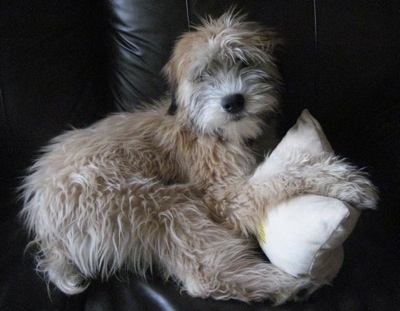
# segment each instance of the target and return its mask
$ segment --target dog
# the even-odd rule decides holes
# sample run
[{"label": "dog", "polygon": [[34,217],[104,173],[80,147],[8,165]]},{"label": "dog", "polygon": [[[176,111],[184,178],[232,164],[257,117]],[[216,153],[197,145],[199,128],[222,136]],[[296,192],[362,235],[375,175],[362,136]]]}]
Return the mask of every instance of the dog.
[{"label": "dog", "polygon": [[258,164],[249,143],[273,130],[266,120],[280,109],[279,91],[281,80],[273,52],[279,41],[275,34],[258,23],[247,21],[245,16],[231,11],[216,19],[205,19],[193,31],[183,34],[176,44],[171,57],[164,69],[170,88],[169,95],[136,111],[113,114],[87,128],[70,130],[57,137],[46,147],[30,169],[21,186],[24,205],[21,214],[25,225],[32,235],[31,245],[37,246],[37,268],[64,293],[73,294],[83,292],[94,278],[105,280],[124,268],[144,276],[154,266],[160,267],[164,277],[173,279],[189,294],[196,297],[212,297],[216,299],[238,299],[247,302],[269,300],[277,304],[298,299],[301,293],[310,293],[330,280],[316,281],[306,277],[294,277],[278,269],[260,255],[253,235],[266,211],[281,201],[299,194],[312,193],[337,198],[359,208],[374,208],[377,201],[376,190],[364,173],[342,159],[330,154],[314,155],[304,151],[285,157],[282,166],[272,166],[266,161]]}]

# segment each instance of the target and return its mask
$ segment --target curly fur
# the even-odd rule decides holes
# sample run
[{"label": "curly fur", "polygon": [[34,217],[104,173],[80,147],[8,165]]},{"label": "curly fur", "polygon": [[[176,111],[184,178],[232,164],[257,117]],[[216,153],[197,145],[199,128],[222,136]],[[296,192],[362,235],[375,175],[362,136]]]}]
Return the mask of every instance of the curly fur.
[{"label": "curly fur", "polygon": [[[281,166],[272,166],[266,161],[257,166],[254,154],[245,143],[260,136],[267,127],[264,119],[279,107],[278,93],[280,77],[271,52],[277,42],[274,34],[229,12],[217,20],[209,19],[194,31],[183,35],[177,43],[173,54],[165,69],[172,91],[171,96],[133,113],[128,112],[112,115],[88,128],[72,130],[55,138],[31,168],[22,186],[24,205],[22,216],[34,238],[33,243],[39,247],[38,269],[63,292],[70,294],[82,292],[93,278],[107,279],[123,267],[144,275],[153,265],[159,265],[167,278],[173,278],[192,296],[249,301],[271,300],[277,304],[294,298],[302,288],[311,292],[322,284],[306,277],[296,278],[280,270],[259,256],[251,236],[256,230],[257,223],[267,210],[282,200],[301,193],[313,193],[338,198],[360,208],[374,208],[377,199],[374,187],[361,171],[330,154],[316,156],[303,151],[296,154],[280,155],[285,160]],[[221,108],[221,100],[232,94],[242,94],[245,101],[244,108],[233,114]]]}]

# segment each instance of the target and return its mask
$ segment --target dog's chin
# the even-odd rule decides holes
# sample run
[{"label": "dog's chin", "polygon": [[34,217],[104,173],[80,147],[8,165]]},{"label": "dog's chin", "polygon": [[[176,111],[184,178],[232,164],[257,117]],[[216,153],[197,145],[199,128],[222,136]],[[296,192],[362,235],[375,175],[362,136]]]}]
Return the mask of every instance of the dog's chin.
[{"label": "dog's chin", "polygon": [[246,114],[240,113],[236,113],[238,114],[228,115],[227,120],[228,118],[228,122],[238,122],[242,120],[244,117],[245,119]]},{"label": "dog's chin", "polygon": [[223,140],[239,144],[242,144],[249,140],[255,139],[262,133],[262,129],[261,122],[258,118],[254,116],[252,117],[248,115],[244,114],[235,114],[228,117],[229,121],[227,122],[221,127],[217,131]]},{"label": "dog's chin", "polygon": [[195,114],[196,118],[192,118],[192,121],[200,132],[210,135],[216,135],[225,141],[229,141],[237,144],[241,144],[245,143],[249,140],[257,138],[262,133],[263,121],[260,117],[261,113],[252,113],[247,110],[244,110],[237,113],[229,113],[221,111],[221,109],[209,109],[204,111],[200,114]]}]

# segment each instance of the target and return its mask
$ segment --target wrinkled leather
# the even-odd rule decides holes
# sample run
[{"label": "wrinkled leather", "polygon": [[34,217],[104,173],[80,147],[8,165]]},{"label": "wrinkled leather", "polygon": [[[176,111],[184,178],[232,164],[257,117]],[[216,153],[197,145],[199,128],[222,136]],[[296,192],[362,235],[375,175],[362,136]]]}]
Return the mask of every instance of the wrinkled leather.
[{"label": "wrinkled leather", "polygon": [[111,64],[110,81],[115,103],[120,110],[128,110],[139,102],[159,98],[167,89],[161,71],[168,58],[175,39],[183,32],[188,30],[185,5],[176,1],[148,1],[110,0],[108,4],[110,41],[111,47]]},{"label": "wrinkled leather", "polygon": [[[272,306],[268,303],[247,304],[236,301],[219,301],[189,297],[171,281],[165,282],[156,273],[144,280],[133,274],[125,273],[106,282],[96,281],[82,294],[68,297],[46,283],[36,272],[32,255],[24,250],[29,237],[15,216],[22,205],[16,200],[15,189],[24,170],[35,157],[37,150],[51,138],[71,126],[84,127],[109,112],[130,109],[141,101],[157,98],[168,89],[160,72],[170,53],[176,37],[189,28],[188,22],[198,23],[198,15],[219,15],[229,7],[233,1],[191,0],[186,1],[138,0],[84,0],[5,0],[0,3],[0,182],[0,310],[245,310],[265,310]],[[308,108],[321,123],[334,149],[367,171],[380,190],[381,196],[380,210],[363,212],[353,234],[345,244],[345,260],[341,271],[332,286],[321,289],[303,304],[290,303],[273,310],[395,310],[399,308],[400,286],[399,244],[400,160],[400,39],[399,0],[383,4],[379,1],[252,1],[242,3],[250,18],[271,26],[285,38],[285,47],[277,52],[284,81],[281,132],[285,132],[304,108]]]}]

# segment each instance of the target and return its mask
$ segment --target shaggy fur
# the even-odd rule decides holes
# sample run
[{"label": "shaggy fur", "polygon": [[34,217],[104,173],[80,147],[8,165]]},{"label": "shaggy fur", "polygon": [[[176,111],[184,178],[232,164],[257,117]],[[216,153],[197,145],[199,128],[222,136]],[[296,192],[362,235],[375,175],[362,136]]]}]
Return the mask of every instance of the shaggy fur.
[{"label": "shaggy fur", "polygon": [[313,155],[304,150],[296,154],[282,155],[282,165],[274,168],[266,162],[256,166],[255,156],[247,146],[247,142],[260,136],[265,128],[265,118],[279,107],[278,94],[279,74],[272,55],[276,40],[274,35],[256,23],[247,22],[230,12],[216,20],[207,20],[193,32],[185,34],[177,43],[172,56],[165,69],[171,88],[171,96],[140,111],[112,115],[88,128],[72,130],[54,139],[32,167],[22,186],[24,202],[23,217],[34,238],[33,243],[38,246],[38,269],[63,292],[70,294],[82,292],[93,278],[106,279],[124,267],[143,274],[154,265],[160,266],[166,278],[172,277],[192,296],[222,299],[236,298],[245,301],[271,300],[278,304],[295,297],[300,290],[312,291],[322,284],[305,277],[296,278],[278,269],[257,254],[252,237],[259,221],[268,209],[285,199],[303,193],[312,193],[337,198],[360,208],[372,208],[377,203],[375,189],[365,175],[349,164],[329,154]]}]

